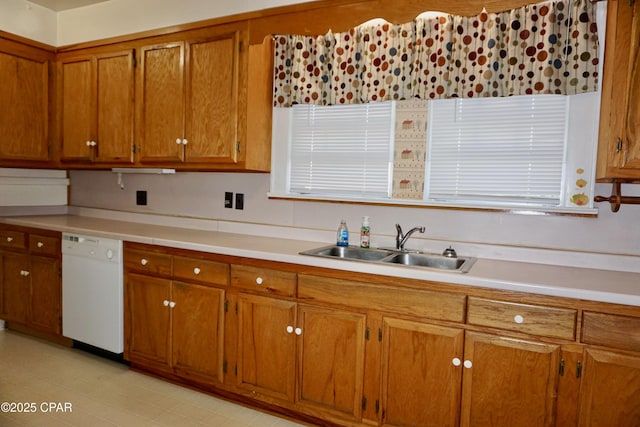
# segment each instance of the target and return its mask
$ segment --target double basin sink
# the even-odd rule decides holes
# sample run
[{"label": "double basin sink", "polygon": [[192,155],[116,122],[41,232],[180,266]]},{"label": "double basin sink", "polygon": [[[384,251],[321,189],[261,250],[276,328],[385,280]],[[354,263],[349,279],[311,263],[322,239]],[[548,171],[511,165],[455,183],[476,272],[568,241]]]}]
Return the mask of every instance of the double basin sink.
[{"label": "double basin sink", "polygon": [[382,249],[368,249],[351,246],[337,246],[333,245],[300,252],[300,254],[326,258],[367,262],[371,263],[396,265],[441,271],[443,270],[451,272],[465,273],[469,271],[476,259],[468,257],[450,257],[442,255],[413,252]]}]

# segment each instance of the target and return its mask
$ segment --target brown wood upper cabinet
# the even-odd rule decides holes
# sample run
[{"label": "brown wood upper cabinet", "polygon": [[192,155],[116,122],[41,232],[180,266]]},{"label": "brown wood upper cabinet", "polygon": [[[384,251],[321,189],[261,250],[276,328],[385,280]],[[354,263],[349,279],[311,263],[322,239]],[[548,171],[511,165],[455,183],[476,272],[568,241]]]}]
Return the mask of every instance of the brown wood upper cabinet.
[{"label": "brown wood upper cabinet", "polygon": [[12,53],[12,46],[6,46],[0,42],[0,98],[2,102],[2,109],[0,115],[0,127],[3,137],[3,141],[0,145],[0,163],[5,160],[15,167],[22,163],[47,162],[52,158],[49,148],[48,115],[49,89],[48,76],[49,60],[46,54],[35,48],[32,55],[31,49],[22,47],[20,53]]},{"label": "brown wood upper cabinet", "polygon": [[597,179],[601,181],[610,181],[614,179],[640,180],[640,104],[637,100],[640,96],[640,1],[609,1],[608,8],[607,29],[599,138]]},{"label": "brown wood upper cabinet", "polygon": [[242,52],[241,35],[236,28],[223,28],[222,31],[195,39],[144,46],[140,50],[139,81],[137,99],[138,128],[137,141],[140,163],[237,163],[239,147],[238,130],[239,69],[241,61],[246,67],[246,55]]},{"label": "brown wood upper cabinet", "polygon": [[65,59],[60,62],[60,86],[62,102],[61,126],[62,132],[61,158],[62,162],[129,163],[133,162],[133,106],[134,84],[134,51],[130,49],[125,51],[95,55],[82,56]]}]

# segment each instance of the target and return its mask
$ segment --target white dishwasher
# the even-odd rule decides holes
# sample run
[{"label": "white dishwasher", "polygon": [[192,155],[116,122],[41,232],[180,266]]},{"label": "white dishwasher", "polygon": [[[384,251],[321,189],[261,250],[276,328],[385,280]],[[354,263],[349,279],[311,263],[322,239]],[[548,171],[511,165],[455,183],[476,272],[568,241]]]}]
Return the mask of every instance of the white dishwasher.
[{"label": "white dishwasher", "polygon": [[123,352],[123,275],[122,244],[121,240],[67,233],[63,233],[62,252],[62,325],[63,335],[74,340],[118,355]]}]

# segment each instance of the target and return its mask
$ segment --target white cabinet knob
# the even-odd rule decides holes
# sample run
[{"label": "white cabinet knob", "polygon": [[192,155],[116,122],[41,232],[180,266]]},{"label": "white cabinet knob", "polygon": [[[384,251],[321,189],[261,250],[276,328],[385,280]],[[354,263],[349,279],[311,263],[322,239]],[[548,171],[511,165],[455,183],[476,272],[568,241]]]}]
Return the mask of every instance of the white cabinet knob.
[{"label": "white cabinet knob", "polygon": [[452,359],[452,364],[457,367],[461,365],[462,363],[460,359],[456,357]]},{"label": "white cabinet knob", "polygon": [[521,315],[515,315],[514,318],[514,322],[518,324],[522,324],[524,321],[524,317]]},{"label": "white cabinet knob", "polygon": [[38,248],[42,248],[44,245],[44,243],[42,242],[37,242],[37,246]]},{"label": "white cabinet knob", "polygon": [[86,141],[86,145],[87,147],[91,147],[91,141]]},{"label": "white cabinet knob", "polygon": [[261,285],[263,284],[263,280],[262,277],[257,277],[256,280],[256,284]]},{"label": "white cabinet knob", "polygon": [[195,275],[199,275],[201,271],[200,268],[196,267],[193,270],[193,271]]},{"label": "white cabinet knob", "polygon": [[168,300],[164,300],[163,303],[163,305],[166,306],[164,307],[169,306],[169,304],[170,304]]},{"label": "white cabinet knob", "polygon": [[293,326],[289,325],[286,328],[287,333],[292,334],[294,330]]},{"label": "white cabinet knob", "polygon": [[146,266],[148,264],[148,260],[143,258],[144,259],[141,259],[140,263],[142,264],[140,265]]},{"label": "white cabinet knob", "polygon": [[94,147],[98,144],[97,143],[96,141],[92,141],[91,144],[92,147]]},{"label": "white cabinet knob", "polygon": [[181,143],[182,145],[182,140],[179,138],[176,139],[176,144],[180,145]]},{"label": "white cabinet knob", "polygon": [[469,360],[465,360],[463,364],[464,367],[467,368],[467,369],[472,367],[472,362]]},{"label": "white cabinet knob", "polygon": [[6,238],[7,242],[12,242],[14,240],[13,237],[8,237]]},{"label": "white cabinet knob", "polygon": [[302,331],[302,329],[298,327],[299,328],[295,328],[295,334],[297,335],[301,335]]},{"label": "white cabinet knob", "polygon": [[185,145],[189,144],[188,143],[188,140],[187,139],[183,139],[183,140],[182,144]]},{"label": "white cabinet knob", "polygon": [[29,271],[21,270],[21,274],[20,272],[21,275],[26,277],[27,276],[30,274]]},{"label": "white cabinet knob", "polygon": [[176,305],[177,304],[173,301],[171,301],[170,303],[169,301],[169,306],[170,308],[174,308]]}]

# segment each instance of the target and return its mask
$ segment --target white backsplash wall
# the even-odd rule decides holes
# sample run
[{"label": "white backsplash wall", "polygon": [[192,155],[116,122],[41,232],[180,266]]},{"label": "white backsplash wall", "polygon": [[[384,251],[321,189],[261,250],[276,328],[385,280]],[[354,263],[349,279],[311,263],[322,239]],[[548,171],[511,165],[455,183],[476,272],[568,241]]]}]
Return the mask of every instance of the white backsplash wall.
[{"label": "white backsplash wall", "polygon": [[[352,244],[357,242],[362,216],[371,216],[372,246],[389,245],[395,233],[394,224],[399,223],[406,229],[423,224],[427,229],[425,234],[416,237],[437,241],[437,247],[453,243],[457,245],[498,245],[508,247],[546,249],[635,256],[640,257],[640,206],[623,205],[619,212],[614,214],[606,203],[598,204],[600,211],[598,218],[514,214],[510,213],[377,206],[337,203],[323,203],[268,199],[269,174],[178,172],[174,175],[153,175],[131,174],[123,175],[124,190],[117,184],[117,174],[109,171],[71,171],[70,205],[119,211],[281,226],[302,229],[298,236],[304,240],[304,229],[326,231],[326,243],[332,243],[334,231],[343,217],[350,227]],[[244,210],[224,208],[224,195],[227,191],[245,194]],[[136,206],[136,190],[147,190],[148,206]],[[623,185],[623,194],[640,196],[640,185]],[[603,184],[596,186],[596,194],[609,195],[612,186]],[[409,246],[417,244],[421,250],[427,244],[413,237]]]}]

